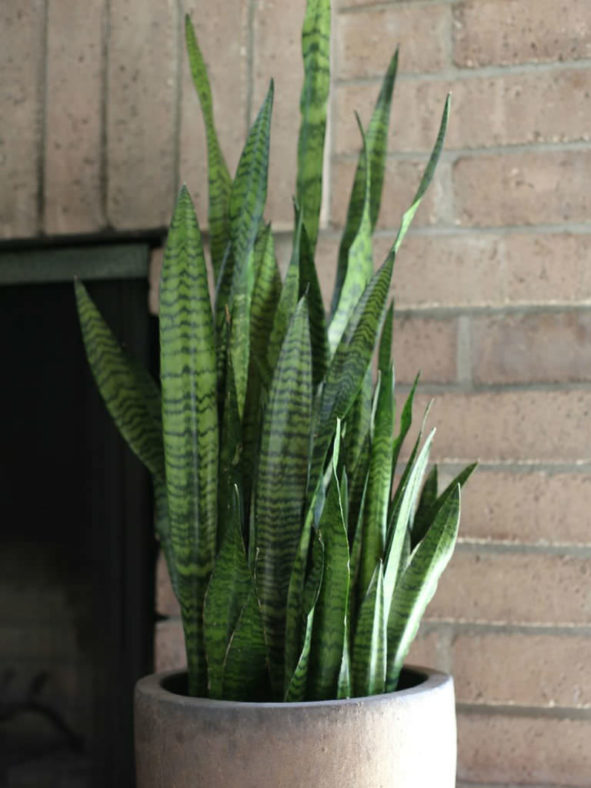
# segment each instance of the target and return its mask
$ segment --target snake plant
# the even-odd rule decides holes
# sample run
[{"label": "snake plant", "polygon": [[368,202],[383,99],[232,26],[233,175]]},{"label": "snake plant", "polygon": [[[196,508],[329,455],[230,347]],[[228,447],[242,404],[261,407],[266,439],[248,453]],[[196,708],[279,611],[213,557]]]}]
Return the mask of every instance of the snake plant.
[{"label": "snake plant", "polygon": [[387,303],[394,263],[400,246],[432,177],[442,149],[450,106],[447,98],[433,152],[385,261],[374,273],[372,238],[380,207],[390,110],[398,59],[396,51],[387,70],[368,128],[360,126],[361,148],[338,258],[335,288],[329,315],[325,312],[315,264],[322,193],[322,169],[329,88],[330,0],[307,0],[302,42],[304,67],[292,255],[283,282],[279,274],[271,229],[265,220],[273,82],[250,130],[233,180],[217,139],[208,74],[190,20],[186,20],[186,48],[205,123],[209,172],[209,246],[216,295],[211,300],[202,237],[188,189],[180,189],[165,250],[160,293],[160,386],[118,344],[81,283],[76,283],[77,304],[88,360],[104,401],[124,438],[153,475],[157,530],[182,615],[186,644],[189,694],[236,700],[315,700],[367,695],[395,690],[407,651],[456,541],[461,487],[473,469],[471,465],[439,494],[436,467],[426,476],[434,430],[422,441],[421,430],[403,468],[398,462],[403,441],[410,430],[416,381],[407,397],[396,429],[392,349],[393,307]]}]

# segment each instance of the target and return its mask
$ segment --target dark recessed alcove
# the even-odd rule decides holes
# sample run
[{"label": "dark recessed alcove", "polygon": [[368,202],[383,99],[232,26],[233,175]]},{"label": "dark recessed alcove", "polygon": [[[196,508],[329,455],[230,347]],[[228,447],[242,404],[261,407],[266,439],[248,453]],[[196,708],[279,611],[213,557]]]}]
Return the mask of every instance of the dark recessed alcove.
[{"label": "dark recessed alcove", "polygon": [[154,546],[149,480],[143,468],[122,442],[99,397],[86,362],[79,331],[72,284],[73,273],[90,280],[89,289],[114,331],[148,366],[153,362],[154,328],[146,307],[147,246],[138,245],[0,255],[1,434],[0,471],[1,526],[0,531],[0,786],[26,788],[133,786],[132,695],[135,679],[150,670],[153,619],[152,588]]}]

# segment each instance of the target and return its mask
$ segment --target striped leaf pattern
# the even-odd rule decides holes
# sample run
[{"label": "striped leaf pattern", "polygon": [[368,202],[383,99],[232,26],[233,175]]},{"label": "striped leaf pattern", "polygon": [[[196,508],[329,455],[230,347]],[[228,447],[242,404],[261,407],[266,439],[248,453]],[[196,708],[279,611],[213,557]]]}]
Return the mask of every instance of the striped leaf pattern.
[{"label": "striped leaf pattern", "polygon": [[330,86],[330,33],[331,23],[330,0],[308,0],[302,33],[302,51],[304,63],[304,80],[300,101],[301,121],[298,144],[297,201],[303,212],[306,229],[312,250],[316,249],[322,194],[322,176],[328,99]]},{"label": "striped leaf pattern", "polygon": [[178,587],[186,642],[191,695],[206,692],[206,667],[203,640],[203,599],[214,561],[216,537],[218,448],[217,379],[213,327],[205,263],[198,224],[188,191],[184,187],[180,193],[172,221],[164,257],[160,296],[160,329],[163,430],[168,508],[172,546],[178,575]]},{"label": "striped leaf pattern", "polygon": [[232,182],[219,142],[214,121],[213,100],[206,67],[190,17],[185,15],[185,30],[186,46],[192,78],[198,94],[203,116],[206,134],[208,157],[209,201],[209,226],[212,266],[217,280],[229,239],[229,221],[228,217],[229,203]]},{"label": "striped leaf pattern", "polygon": [[350,247],[358,233],[359,226],[364,212],[366,189],[366,159],[369,163],[370,199],[370,223],[372,233],[375,228],[380,210],[383,187],[392,96],[398,65],[398,49],[392,58],[383,81],[376,105],[365,136],[365,144],[361,150],[353,185],[344,230],[339,249],[336,280],[331,311],[334,314],[341,295],[341,291],[348,269]]},{"label": "striped leaf pattern", "polygon": [[439,578],[452,556],[457,536],[460,513],[460,487],[458,483],[438,512],[427,533],[412,555],[409,564],[398,582],[391,606],[387,624],[388,656],[386,689],[390,691],[396,688],[401,668],[411,643],[416,634],[422,616],[436,589]]},{"label": "striped leaf pattern", "polygon": [[304,508],[310,434],[312,390],[311,354],[306,301],[302,298],[297,307],[287,332],[276,367],[263,423],[261,449],[256,490],[256,579],[270,659],[272,683],[275,693],[281,694],[284,666],[285,620],[289,579],[298,546]]},{"label": "striped leaf pattern", "polygon": [[324,545],[325,559],[323,580],[316,608],[311,660],[311,674],[309,684],[309,697],[315,700],[330,699],[336,697],[344,652],[349,593],[349,548],[339,482],[334,467],[323,511],[319,524],[319,534]]},{"label": "striped leaf pattern", "polygon": [[315,262],[322,192],[322,168],[329,84],[331,0],[307,0],[302,40],[304,66],[292,254],[283,283],[279,273],[271,227],[265,223],[273,83],[248,134],[234,181],[230,178],[215,130],[212,95],[204,59],[188,17],[185,30],[188,59],[205,122],[209,179],[209,225],[215,292],[212,309],[200,231],[187,188],[179,193],[166,246],[160,295],[161,387],[119,346],[80,283],[75,288],[86,352],[101,394],[119,430],[153,475],[156,529],[181,609],[186,644],[190,694],[241,701],[298,701],[372,694],[395,689],[402,664],[422,614],[454,547],[459,515],[459,491],[475,467],[468,466],[439,494],[436,467],[424,483],[433,433],[422,444],[422,427],[397,485],[393,484],[401,448],[410,430],[417,378],[402,410],[398,435],[394,436],[393,304],[387,305],[395,258],[440,158],[449,112],[447,100],[437,140],[419,187],[383,265],[373,273],[372,234],[378,218],[383,185],[390,110],[399,54],[392,58],[365,135],[356,171],[339,256],[330,322],[326,315]]}]

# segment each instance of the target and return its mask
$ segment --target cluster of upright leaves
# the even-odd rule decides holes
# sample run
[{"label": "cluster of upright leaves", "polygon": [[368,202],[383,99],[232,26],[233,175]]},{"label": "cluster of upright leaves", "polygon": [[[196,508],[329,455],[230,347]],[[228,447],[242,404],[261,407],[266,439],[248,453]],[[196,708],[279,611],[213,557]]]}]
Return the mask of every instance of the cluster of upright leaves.
[{"label": "cluster of upright leaves", "polygon": [[[104,400],[123,436],[152,473],[156,497],[156,525],[183,616],[191,694],[237,700],[287,700],[343,698],[393,690],[423,612],[453,551],[459,520],[460,488],[474,468],[468,467],[439,495],[436,466],[425,479],[433,433],[423,442],[421,429],[396,485],[398,458],[411,424],[415,381],[395,430],[394,373],[392,355],[393,310],[387,303],[396,253],[431,180],[442,148],[450,104],[446,101],[438,137],[420,185],[385,261],[374,274],[372,236],[380,208],[390,110],[399,54],[390,63],[368,128],[361,129],[362,145],[339,254],[336,284],[329,321],[325,313],[314,260],[319,221],[329,79],[330,0],[308,0],[302,38],[305,77],[302,91],[293,249],[285,280],[281,282],[270,227],[264,224],[273,84],[250,131],[234,179],[230,178],[216,133],[211,92],[205,65],[189,18],[186,24],[187,51],[204,118],[208,146],[210,250],[216,296],[211,303],[201,234],[189,192],[182,188],[173,216],[164,259],[160,297],[161,388],[120,348],[80,282],[75,287],[87,356]],[[374,386],[371,363],[377,354],[378,376]]]}]

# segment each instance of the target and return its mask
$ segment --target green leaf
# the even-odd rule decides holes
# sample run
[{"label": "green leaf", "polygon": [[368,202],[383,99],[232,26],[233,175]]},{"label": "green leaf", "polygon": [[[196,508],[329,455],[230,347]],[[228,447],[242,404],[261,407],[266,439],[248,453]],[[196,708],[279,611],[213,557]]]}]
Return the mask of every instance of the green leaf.
[{"label": "green leaf", "polygon": [[336,697],[344,651],[349,592],[349,548],[338,480],[333,466],[332,476],[319,525],[319,533],[325,549],[325,557],[323,581],[316,608],[308,685],[310,698],[316,700],[332,699]]},{"label": "green leaf", "polygon": [[378,368],[383,375],[387,374],[392,365],[393,320],[394,306],[393,301],[389,305],[383,324],[378,357]]},{"label": "green leaf", "polygon": [[391,364],[388,371],[379,381],[376,394],[376,406],[373,425],[367,495],[362,542],[360,588],[362,595],[368,589],[378,560],[383,558],[386,542],[392,471],[392,435],[394,418],[393,393],[393,372]]},{"label": "green leaf", "polygon": [[316,247],[322,196],[322,178],[328,97],[330,86],[330,33],[331,21],[330,0],[307,0],[307,6],[302,33],[302,51],[304,63],[304,80],[300,101],[301,121],[298,144],[297,201],[303,212],[307,232],[312,250]]},{"label": "green leaf", "polygon": [[313,369],[313,384],[315,389],[325,379],[329,355],[325,313],[323,300],[314,260],[314,254],[304,224],[302,228],[299,261],[299,297],[307,296],[309,311]]},{"label": "green leaf", "polygon": [[387,298],[394,262],[394,255],[390,254],[384,264],[372,277],[349,322],[347,329],[331,362],[323,389],[315,410],[314,433],[315,437],[309,482],[314,485],[319,474],[323,472],[324,463],[334,434],[337,419],[344,419],[359,393],[373,353]]},{"label": "green leaf", "polygon": [[386,669],[386,622],[384,612],[383,566],[380,560],[376,566],[369,588],[360,606],[356,632],[353,644],[352,665],[353,693],[355,697],[366,696],[384,692]]},{"label": "green leaf", "polygon": [[348,262],[341,288],[338,302],[330,323],[328,333],[329,343],[331,352],[335,351],[346,328],[347,324],[373,273],[373,263],[372,230],[370,212],[370,167],[366,139],[359,118],[357,118],[363,141],[363,151],[361,165],[361,172],[364,179],[363,184],[363,205],[357,231],[348,251]]},{"label": "green leaf", "polygon": [[296,219],[293,240],[292,252],[285,280],[281,292],[274,318],[273,326],[269,341],[267,357],[268,368],[271,374],[275,368],[282,344],[299,300],[299,288],[301,243],[303,220],[302,213],[296,208]]},{"label": "green leaf", "polygon": [[219,453],[218,490],[217,498],[218,510],[217,547],[223,544],[228,529],[233,527],[236,515],[235,489],[243,490],[241,457],[242,451],[242,428],[238,408],[232,362],[229,356],[227,367],[224,404],[221,421]]},{"label": "green leaf", "polygon": [[364,377],[361,388],[346,418],[343,442],[344,446],[344,457],[345,465],[352,479],[351,493],[352,507],[357,512],[355,504],[359,500],[354,494],[355,488],[358,493],[363,486],[363,480],[356,489],[354,482],[356,471],[362,453],[366,452],[369,457],[366,445],[369,441],[369,436],[371,421],[373,385],[373,369],[369,366]]},{"label": "green leaf", "polygon": [[192,76],[200,101],[206,133],[208,157],[209,199],[209,226],[212,263],[215,279],[217,281],[222,262],[229,240],[229,231],[228,210],[232,181],[221,150],[214,122],[213,102],[210,84],[205,63],[197,41],[190,17],[185,15],[185,31],[187,52]]},{"label": "green leaf", "polygon": [[265,359],[275,313],[282,288],[280,275],[276,259],[274,241],[270,225],[267,225],[257,240],[255,247],[255,282],[252,294],[250,321],[250,337],[251,357],[260,361]]},{"label": "green leaf", "polygon": [[399,434],[394,441],[393,446],[392,473],[395,473],[398,460],[401,448],[412,424],[412,413],[415,394],[419,379],[419,375],[417,375],[407,398],[401,414]]},{"label": "green leaf", "polygon": [[230,638],[235,629],[241,612],[253,587],[253,583],[246,556],[241,530],[240,504],[238,488],[234,487],[230,500],[230,509],[225,538],[215,564],[205,597],[203,614],[204,624],[204,637],[208,667],[208,696],[214,698],[223,698],[224,662]]},{"label": "green leaf", "polygon": [[254,587],[252,587],[230,640],[223,668],[223,699],[237,701],[264,701],[269,699],[270,687],[266,647],[260,609]]},{"label": "green leaf", "polygon": [[351,661],[349,639],[349,616],[346,616],[345,622],[342,651],[342,658],[339,672],[336,695],[336,699],[340,699],[351,698],[352,692]]},{"label": "green leaf", "polygon": [[250,355],[250,315],[252,291],[255,279],[254,246],[260,227],[266,201],[268,173],[270,129],[273,100],[273,83],[271,83],[266,99],[249,133],[239,164],[230,199],[230,225],[234,262],[232,286],[230,297],[231,326],[229,340],[229,351],[232,358],[239,414],[242,419],[246,396]]},{"label": "green leaf", "polygon": [[241,155],[231,193],[229,210],[231,235],[235,264],[235,281],[243,278],[243,269],[247,264],[258,234],[265,207],[267,191],[271,116],[273,104],[274,88],[272,80],[266,97],[256,119],[249,132],[245,146]]},{"label": "green leaf", "polygon": [[164,460],[160,406],[160,395],[156,384],[148,372],[127,353],[117,341],[81,282],[76,279],[75,290],[78,312],[86,355],[96,384],[110,414],[123,437],[133,451],[156,479],[164,479]]},{"label": "green leaf", "polygon": [[386,689],[390,691],[396,689],[401,668],[425,610],[435,591],[440,577],[452,556],[457,536],[460,513],[460,488],[458,484],[438,512],[430,528],[411,556],[409,564],[398,582],[388,618],[388,659]]},{"label": "green leaf", "polygon": [[[370,167],[370,216],[371,232],[375,229],[379,213],[382,194],[387,148],[387,143],[392,95],[396,76],[398,61],[398,51],[395,52],[385,75],[380,92],[366,135],[367,156]],[[363,148],[360,154],[349,204],[345,228],[339,249],[337,274],[331,309],[331,313],[335,312],[348,269],[350,247],[358,233],[364,210],[366,186],[365,152]]]},{"label": "green leaf", "polygon": [[441,122],[436,142],[418,188],[411,205],[403,215],[400,228],[392,250],[396,253],[399,249],[427,190],[433,178],[438,163],[445,139],[449,115],[451,97],[449,94],[445,103]]},{"label": "green leaf", "polygon": [[204,595],[214,561],[216,536],[218,452],[217,377],[213,326],[204,256],[198,224],[188,191],[183,187],[178,198],[165,250],[160,297],[160,330],[163,425],[167,492],[171,539],[178,575],[178,587],[188,658],[190,694],[203,694],[206,689],[206,667],[203,642],[202,611]]},{"label": "green leaf", "polygon": [[302,597],[302,617],[303,635],[301,648],[297,662],[292,674],[288,678],[284,700],[289,702],[302,701],[306,699],[308,679],[308,674],[315,610],[322,582],[324,567],[324,549],[320,537],[315,533],[312,547],[311,568],[306,579]]},{"label": "green leaf", "polygon": [[394,509],[388,529],[388,543],[384,577],[384,588],[386,616],[388,615],[400,566],[401,558],[407,533],[411,527],[425,472],[428,464],[431,445],[436,431],[432,430],[426,440],[415,462],[409,462],[411,470],[398,505]]},{"label": "green leaf", "polygon": [[412,546],[414,548],[419,543],[426,533],[437,512],[456,488],[458,484],[462,487],[470,477],[476,468],[478,463],[472,463],[462,470],[452,481],[438,497],[437,495],[436,466],[434,467],[435,475],[435,481],[432,480],[429,486],[429,479],[427,479],[412,526]]},{"label": "green leaf", "polygon": [[282,694],[284,663],[285,626],[288,585],[299,542],[305,497],[311,417],[312,389],[311,354],[306,303],[304,299],[298,304],[285,338],[274,375],[263,423],[261,451],[256,490],[256,578],[270,660],[273,687],[275,695]]}]

